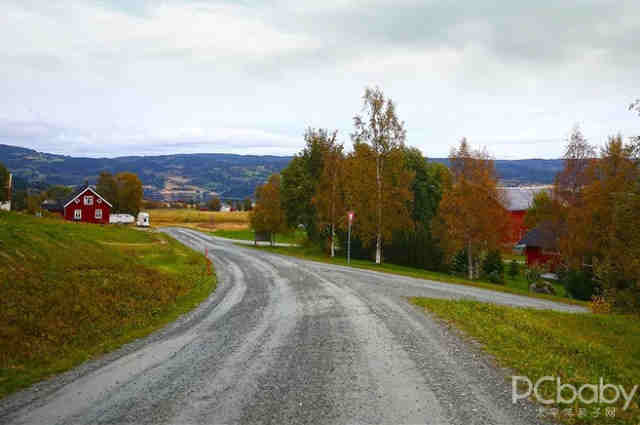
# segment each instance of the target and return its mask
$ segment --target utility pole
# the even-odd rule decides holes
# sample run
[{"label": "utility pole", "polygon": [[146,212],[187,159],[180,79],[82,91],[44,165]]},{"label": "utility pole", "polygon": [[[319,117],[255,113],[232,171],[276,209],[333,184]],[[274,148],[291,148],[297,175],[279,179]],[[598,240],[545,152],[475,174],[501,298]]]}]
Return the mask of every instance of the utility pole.
[{"label": "utility pole", "polygon": [[348,243],[347,260],[347,264],[350,264],[350,256],[351,236],[351,229],[353,217],[354,214],[353,211],[349,211],[348,214]]}]

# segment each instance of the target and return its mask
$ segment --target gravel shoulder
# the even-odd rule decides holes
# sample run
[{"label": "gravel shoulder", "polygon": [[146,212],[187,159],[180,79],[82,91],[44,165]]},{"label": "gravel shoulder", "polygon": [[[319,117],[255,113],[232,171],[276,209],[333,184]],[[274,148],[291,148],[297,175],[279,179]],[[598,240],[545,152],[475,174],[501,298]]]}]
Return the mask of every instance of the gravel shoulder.
[{"label": "gravel shoulder", "polygon": [[105,357],[0,401],[0,424],[141,424],[288,423],[498,424],[513,425],[538,423],[535,406],[527,403],[512,405],[504,370],[497,369],[489,359],[444,326],[406,301],[407,296],[462,297],[512,305],[580,312],[579,307],[474,288],[305,261],[248,249],[190,229],[170,228],[162,230],[194,249],[208,252],[218,271],[218,290],[196,310],[165,329]]}]

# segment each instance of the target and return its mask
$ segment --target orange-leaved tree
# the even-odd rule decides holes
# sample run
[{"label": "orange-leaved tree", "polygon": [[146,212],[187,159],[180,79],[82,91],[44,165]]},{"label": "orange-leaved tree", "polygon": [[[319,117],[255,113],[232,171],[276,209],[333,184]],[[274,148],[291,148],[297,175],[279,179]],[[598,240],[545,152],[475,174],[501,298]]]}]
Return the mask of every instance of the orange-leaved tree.
[{"label": "orange-leaved tree", "polygon": [[[347,207],[354,211],[355,215],[353,232],[362,242],[365,247],[371,246],[375,241],[376,247],[376,263],[382,262],[383,257],[382,253],[383,243],[391,240],[394,231],[411,228],[412,222],[409,207],[413,197],[411,186],[414,176],[405,166],[404,155],[402,149],[395,149],[385,154],[384,169],[380,179],[376,179],[376,152],[370,145],[363,143],[355,143],[353,151],[345,159],[346,201]],[[377,190],[378,183],[382,189]]]},{"label": "orange-leaved tree", "polygon": [[250,214],[250,222],[251,226],[255,232],[269,232],[271,235],[271,244],[273,245],[275,241],[275,233],[283,233],[288,231],[284,209],[281,204],[280,181],[280,175],[276,173],[271,175],[266,183],[257,187],[255,192],[256,204]]},{"label": "orange-leaved tree", "polygon": [[640,311],[640,222],[638,211],[640,207],[640,169],[634,157],[634,145],[625,143],[619,134],[610,138],[600,153],[599,158],[591,163],[587,171],[587,183],[582,190],[583,200],[581,207],[572,207],[572,216],[579,219],[567,221],[568,234],[582,243],[575,244],[582,249],[564,252],[574,266],[590,265],[614,306],[626,311]]},{"label": "orange-leaved tree", "polygon": [[135,173],[127,172],[121,172],[116,175],[115,179],[117,186],[118,207],[120,211],[136,215],[138,214],[142,206],[143,193],[143,189],[141,181]]},{"label": "orange-leaved tree", "polygon": [[[359,218],[373,216],[373,223],[360,223],[358,227],[365,245],[370,243],[370,235],[375,239],[376,249],[375,259],[377,264],[382,263],[382,248],[385,237],[389,239],[392,229],[402,225],[409,213],[406,206],[402,206],[412,197],[408,187],[411,183],[411,173],[404,168],[402,151],[406,136],[403,122],[398,119],[393,101],[385,97],[381,89],[377,88],[366,88],[363,98],[363,115],[355,115],[354,120],[355,131],[352,135],[354,150],[350,163],[365,161],[355,166],[363,168],[361,175],[353,175],[353,170],[349,170],[352,175],[349,180],[354,183],[353,200],[362,200],[359,205],[353,204]],[[398,204],[398,210],[388,209],[392,204]]]},{"label": "orange-leaved tree", "polygon": [[328,230],[329,236],[329,248],[331,257],[335,257],[335,249],[336,229],[339,223],[340,219],[345,217],[345,158],[342,144],[336,143],[337,132],[333,132],[328,139],[329,144],[326,151],[323,156],[323,169],[320,178],[316,184],[315,196],[311,199],[315,207],[317,216],[316,223],[320,230]]},{"label": "orange-leaved tree", "polygon": [[479,275],[479,270],[473,259],[482,251],[498,248],[509,229],[508,215],[504,208],[500,193],[497,188],[497,180],[494,161],[485,150],[472,150],[464,138],[458,148],[451,151],[449,158],[452,177],[451,186],[444,194],[439,207],[439,217],[446,226],[447,236],[453,247],[457,249],[466,249],[468,275],[471,280]]}]

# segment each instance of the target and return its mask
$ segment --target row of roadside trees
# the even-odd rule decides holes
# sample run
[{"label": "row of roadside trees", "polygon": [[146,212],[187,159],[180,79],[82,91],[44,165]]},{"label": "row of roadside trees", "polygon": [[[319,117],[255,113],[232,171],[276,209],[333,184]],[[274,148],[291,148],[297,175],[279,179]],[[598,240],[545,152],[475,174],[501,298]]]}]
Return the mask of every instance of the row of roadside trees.
[{"label": "row of roadside trees", "polygon": [[587,298],[594,293],[600,293],[614,308],[624,311],[640,311],[640,139],[636,137],[626,140],[620,135],[610,137],[603,147],[598,149],[587,141],[577,126],[572,132],[564,157],[565,168],[557,175],[552,195],[541,193],[537,195],[526,217],[528,226],[545,226],[555,235],[562,269],[576,297]]},{"label": "row of roadside trees", "polygon": [[252,215],[252,226],[256,231],[283,232],[299,226],[304,228],[311,243],[324,245],[329,255],[336,256],[337,242],[345,244],[347,224],[347,211],[354,211],[352,254],[355,258],[372,258],[378,263],[385,261],[435,270],[445,270],[451,254],[464,248],[469,257],[469,277],[477,276],[476,253],[496,249],[507,227],[507,218],[500,206],[494,163],[487,152],[472,150],[465,139],[451,154],[451,172],[445,165],[427,162],[419,149],[406,146],[406,132],[404,124],[397,116],[395,104],[378,88],[367,88],[363,97],[362,112],[354,117],[354,130],[351,136],[353,150],[347,153],[337,139],[337,132],[324,129],[307,129],[305,136],[305,147],[279,175],[275,174],[256,191],[256,207]]},{"label": "row of roadside trees", "polygon": [[[345,254],[347,211],[354,211],[352,256],[440,271],[449,271],[454,263],[464,257],[462,268],[471,279],[479,278],[486,268],[481,259],[497,258],[502,268],[499,252],[510,232],[510,221],[499,188],[494,161],[486,150],[473,149],[465,138],[449,154],[450,167],[428,162],[419,150],[407,146],[405,124],[397,117],[395,105],[379,88],[367,88],[363,97],[363,111],[354,117],[353,150],[346,153],[335,131],[309,128],[305,134],[305,147],[280,174],[273,174],[267,182],[256,190],[256,206],[251,216],[252,227],[257,231],[279,233],[303,227],[310,243],[323,246],[329,256],[336,256],[338,242]],[[599,289],[614,306],[622,310],[640,310],[640,163],[640,139],[623,140],[621,136],[612,137],[600,152],[587,143],[577,127],[570,137],[564,157],[564,169],[558,174],[552,195],[538,194],[526,218],[530,228],[543,224],[553,226],[563,273],[587,288],[587,298]],[[640,101],[631,106],[640,114]]]}]

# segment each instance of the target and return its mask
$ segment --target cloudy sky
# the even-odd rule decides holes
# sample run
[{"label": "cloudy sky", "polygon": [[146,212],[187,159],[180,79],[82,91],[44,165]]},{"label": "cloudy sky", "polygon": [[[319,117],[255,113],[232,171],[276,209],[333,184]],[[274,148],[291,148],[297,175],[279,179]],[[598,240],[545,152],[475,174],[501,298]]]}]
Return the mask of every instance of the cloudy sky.
[{"label": "cloudy sky", "polygon": [[291,154],[301,149],[303,132],[307,126],[337,128],[348,146],[353,114],[359,112],[365,86],[379,85],[397,104],[399,116],[406,122],[409,144],[417,146],[428,156],[445,156],[452,145],[465,135],[475,146],[485,146],[498,158],[557,157],[572,126],[577,122],[592,143],[601,143],[610,133],[640,134],[640,118],[627,110],[628,103],[640,96],[640,1],[431,1],[427,0],[355,1],[338,0],[298,1],[263,0],[259,1],[120,0],[87,2],[71,0],[3,0],[0,21],[0,142],[49,152],[87,156],[208,152],[228,152],[248,154]]}]

